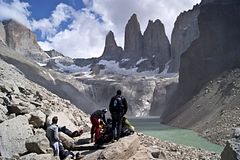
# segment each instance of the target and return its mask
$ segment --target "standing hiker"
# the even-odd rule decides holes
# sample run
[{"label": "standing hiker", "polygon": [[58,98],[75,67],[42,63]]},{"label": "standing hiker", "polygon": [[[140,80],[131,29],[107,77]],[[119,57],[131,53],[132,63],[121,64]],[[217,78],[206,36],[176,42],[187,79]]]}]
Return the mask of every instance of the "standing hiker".
[{"label": "standing hiker", "polygon": [[[111,114],[112,120],[112,127],[113,137],[112,141],[117,140],[120,138],[122,126],[122,117],[126,114],[128,107],[127,108],[127,103],[126,99],[120,94],[122,93],[121,90],[117,90],[117,94],[113,97],[112,97],[109,105],[109,109]],[[116,131],[117,129],[117,135],[116,133],[115,129]]]}]

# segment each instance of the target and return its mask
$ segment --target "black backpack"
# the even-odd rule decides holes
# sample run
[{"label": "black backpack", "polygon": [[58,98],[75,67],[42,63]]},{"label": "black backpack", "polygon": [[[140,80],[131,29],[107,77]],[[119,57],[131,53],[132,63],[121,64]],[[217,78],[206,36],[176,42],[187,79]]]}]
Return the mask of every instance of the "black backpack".
[{"label": "black backpack", "polygon": [[116,97],[115,98],[113,104],[114,111],[115,110],[122,111],[124,106],[123,103],[122,97],[118,96]]}]

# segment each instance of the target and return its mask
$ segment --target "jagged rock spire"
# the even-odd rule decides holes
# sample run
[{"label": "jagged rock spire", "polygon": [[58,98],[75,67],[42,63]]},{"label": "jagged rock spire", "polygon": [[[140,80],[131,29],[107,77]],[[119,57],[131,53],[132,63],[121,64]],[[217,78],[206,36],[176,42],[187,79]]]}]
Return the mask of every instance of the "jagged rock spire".
[{"label": "jagged rock spire", "polygon": [[109,31],[107,35],[105,40],[105,44],[104,51],[102,57],[103,59],[112,60],[119,60],[120,57],[122,52],[122,48],[117,46],[117,44],[115,40],[114,33],[111,31]]},{"label": "jagged rock spire", "polygon": [[125,28],[125,34],[124,51],[127,52],[129,54],[134,53],[135,55],[136,56],[141,55],[143,46],[143,37],[140,29],[140,25],[137,18],[136,14],[133,14],[127,24]]}]

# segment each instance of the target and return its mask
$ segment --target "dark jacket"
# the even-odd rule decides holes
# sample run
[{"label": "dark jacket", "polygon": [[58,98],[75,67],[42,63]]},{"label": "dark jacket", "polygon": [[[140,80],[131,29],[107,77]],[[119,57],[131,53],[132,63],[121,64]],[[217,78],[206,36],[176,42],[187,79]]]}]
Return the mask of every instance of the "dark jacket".
[{"label": "dark jacket", "polygon": [[95,111],[95,112],[91,114],[91,118],[97,118],[103,120],[103,121],[106,125],[106,121],[105,114],[102,110],[99,110]]},{"label": "dark jacket", "polygon": [[[109,110],[111,114],[120,114],[125,115],[127,111],[128,108],[126,99],[122,96],[121,95],[117,95],[113,97],[112,96],[109,106]],[[119,100],[121,100],[121,105],[116,107],[115,104],[117,100],[121,99]]]}]

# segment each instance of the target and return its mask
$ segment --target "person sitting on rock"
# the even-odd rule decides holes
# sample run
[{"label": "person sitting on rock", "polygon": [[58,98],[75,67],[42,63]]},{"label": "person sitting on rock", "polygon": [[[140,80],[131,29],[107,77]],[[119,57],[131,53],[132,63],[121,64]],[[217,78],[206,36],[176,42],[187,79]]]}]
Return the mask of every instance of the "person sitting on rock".
[{"label": "person sitting on rock", "polygon": [[127,136],[133,134],[135,129],[134,126],[131,125],[131,124],[126,117],[123,117],[122,120],[122,126],[121,137]]},{"label": "person sitting on rock", "polygon": [[92,113],[90,119],[92,124],[91,131],[91,142],[93,142],[93,137],[95,133],[95,143],[96,143],[100,136],[100,132],[101,128],[100,127],[101,123],[107,124],[106,123],[105,115],[107,111],[106,107],[105,109],[94,111],[96,112]]},{"label": "person sitting on rock", "polygon": [[47,127],[46,131],[46,135],[50,143],[51,148],[53,149],[54,155],[55,156],[59,156],[61,160],[66,158],[68,155],[72,155],[70,156],[74,157],[74,154],[72,152],[66,151],[64,149],[63,145],[61,143],[59,136],[59,128],[57,124],[58,122],[58,117],[56,116],[55,115],[52,119],[52,123],[51,125]]},{"label": "person sitting on rock", "polygon": [[72,138],[75,137],[81,136],[83,134],[83,130],[82,129],[78,130],[76,130],[73,132],[67,128],[65,127],[67,126],[62,126],[64,127],[59,127],[59,131],[64,133],[70,137]]}]

